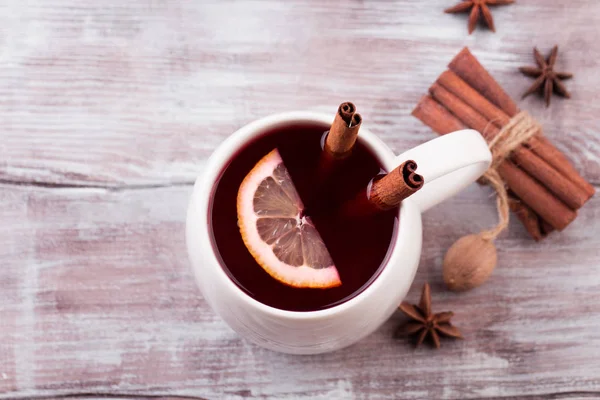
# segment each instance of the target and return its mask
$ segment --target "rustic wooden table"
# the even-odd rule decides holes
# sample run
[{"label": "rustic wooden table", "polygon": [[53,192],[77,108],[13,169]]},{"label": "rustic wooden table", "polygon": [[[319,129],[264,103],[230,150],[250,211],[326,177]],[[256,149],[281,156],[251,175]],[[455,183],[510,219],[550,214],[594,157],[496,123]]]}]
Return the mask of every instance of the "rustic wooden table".
[{"label": "rustic wooden table", "polygon": [[600,399],[600,195],[591,201],[567,230],[536,245],[516,221],[498,241],[500,264],[488,284],[465,294],[445,292],[440,272],[443,253],[456,238],[492,226],[497,217],[489,188],[474,186],[424,216],[424,252],[409,299],[416,302],[422,283],[432,282],[434,307],[453,310],[468,340],[445,343],[441,350],[414,349],[406,342],[392,339],[392,332],[405,318],[396,314],[378,331],[352,347],[331,354],[301,357],[272,353],[241,340],[209,308],[194,284],[184,246],[184,217],[192,185],[213,149],[237,128],[258,117],[294,108],[333,112],[339,102],[349,99],[359,104],[366,124],[398,152],[435,136],[409,113],[451,58],[466,44],[516,99],[532,81],[517,72],[519,65],[531,65],[533,45],[547,53],[556,42],[561,48],[558,66],[576,75],[567,85],[574,95],[570,101],[555,98],[549,110],[535,96],[519,103],[543,123],[546,133],[593,184],[600,184],[600,77],[600,3],[596,0],[525,0],[493,10],[498,34],[480,28],[471,36],[466,35],[467,15],[445,15],[442,10],[459,0],[279,1],[148,1],[35,0],[1,2],[0,17],[0,398],[139,398],[169,396],[208,399]]}]

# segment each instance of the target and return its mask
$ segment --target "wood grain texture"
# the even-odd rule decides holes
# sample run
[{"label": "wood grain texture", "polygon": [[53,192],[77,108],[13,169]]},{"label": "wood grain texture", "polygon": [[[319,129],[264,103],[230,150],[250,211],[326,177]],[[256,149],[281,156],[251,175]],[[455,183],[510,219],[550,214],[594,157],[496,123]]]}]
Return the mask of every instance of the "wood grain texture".
[{"label": "wood grain texture", "polygon": [[425,216],[424,253],[409,300],[417,300],[421,283],[432,283],[434,310],[452,309],[468,340],[443,343],[442,350],[412,349],[408,343],[391,339],[393,330],[405,318],[397,314],[372,336],[347,349],[326,355],[297,357],[272,353],[244,342],[210,310],[193,283],[184,246],[184,216],[191,185],[213,149],[234,130],[257,117],[292,109],[311,109],[334,113],[338,103],[352,99],[360,109],[366,125],[399,152],[435,136],[409,112],[461,47],[467,44],[515,99],[531,82],[516,67],[532,64],[534,44],[545,54],[556,42],[560,47],[559,69],[573,72],[576,78],[566,83],[574,99],[555,99],[549,110],[534,96],[520,103],[544,124],[545,132],[593,184],[600,184],[599,74],[600,44],[596,37],[600,20],[600,3],[595,0],[530,0],[493,10],[498,34],[482,30],[466,35],[466,15],[445,15],[441,11],[457,1],[435,0],[361,1],[111,1],[35,0],[0,2],[0,336],[0,399],[59,398],[347,399],[600,399],[600,208],[600,200],[593,198],[570,228],[536,245],[516,221],[498,241],[499,265],[488,285],[460,295],[444,291],[440,267],[445,250],[459,237],[493,225],[496,217],[489,190],[475,185]]}]

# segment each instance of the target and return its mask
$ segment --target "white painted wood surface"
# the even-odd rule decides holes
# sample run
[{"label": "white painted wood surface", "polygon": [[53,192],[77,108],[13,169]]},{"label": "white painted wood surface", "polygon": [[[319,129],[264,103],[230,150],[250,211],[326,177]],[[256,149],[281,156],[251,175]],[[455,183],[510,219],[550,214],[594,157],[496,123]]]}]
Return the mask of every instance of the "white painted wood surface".
[{"label": "white painted wood surface", "polygon": [[499,240],[500,263],[490,282],[478,290],[458,295],[443,290],[440,268],[444,252],[456,238],[494,224],[495,212],[489,189],[475,186],[425,215],[424,256],[409,300],[416,301],[422,282],[432,282],[434,310],[452,309],[468,340],[444,343],[442,350],[418,349],[391,337],[394,328],[405,319],[397,314],[377,332],[351,348],[322,356],[298,357],[275,354],[244,342],[211,312],[194,285],[185,252],[183,231],[186,203],[193,182],[212,150],[235,129],[258,117],[290,109],[316,109],[332,113],[339,102],[352,99],[360,108],[366,123],[398,152],[435,136],[409,113],[453,55],[467,44],[515,99],[532,82],[515,68],[533,63],[531,51],[535,44],[545,53],[556,43],[561,47],[557,66],[576,75],[568,84],[573,100],[554,99],[550,110],[535,96],[520,103],[543,123],[547,134],[594,184],[600,183],[599,4],[596,0],[520,0],[515,5],[493,8],[498,34],[479,29],[469,38],[464,15],[444,15],[441,10],[459,0],[341,1],[175,1],[7,0],[0,3],[0,357],[0,398],[131,398],[181,396],[209,399],[559,399],[600,398],[600,200],[593,198],[570,228],[536,245],[516,221]]}]

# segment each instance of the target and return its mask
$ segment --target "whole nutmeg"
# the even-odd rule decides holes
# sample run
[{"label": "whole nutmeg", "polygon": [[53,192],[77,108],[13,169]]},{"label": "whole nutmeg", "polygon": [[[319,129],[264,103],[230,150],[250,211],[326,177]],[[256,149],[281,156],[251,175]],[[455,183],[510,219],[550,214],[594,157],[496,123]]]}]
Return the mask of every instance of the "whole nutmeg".
[{"label": "whole nutmeg", "polygon": [[487,280],[495,268],[497,261],[497,251],[492,241],[485,239],[479,234],[477,235],[470,235],[463,237],[453,244],[447,252],[444,259],[443,266],[443,275],[445,283],[450,290],[457,291],[465,291],[479,286]]}]

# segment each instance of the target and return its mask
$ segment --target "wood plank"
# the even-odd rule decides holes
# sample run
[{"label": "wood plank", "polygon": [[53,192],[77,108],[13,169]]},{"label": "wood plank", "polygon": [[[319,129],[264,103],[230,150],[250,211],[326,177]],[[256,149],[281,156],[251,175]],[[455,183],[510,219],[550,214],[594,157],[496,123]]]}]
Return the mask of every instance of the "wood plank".
[{"label": "wood plank", "polygon": [[563,1],[535,0],[511,6],[494,8],[498,34],[479,29],[472,37],[466,34],[466,15],[444,15],[448,0],[349,3],[340,0],[316,4],[299,0],[281,2],[273,0],[246,2],[216,1],[123,2],[112,0],[99,5],[96,1],[37,0],[5,4],[1,17],[3,66],[0,75],[0,161],[0,181],[101,186],[191,183],[213,149],[234,130],[258,117],[293,109],[313,109],[333,114],[338,103],[351,98],[360,108],[367,124],[398,151],[428,139],[430,131],[410,115],[411,109],[461,46],[469,45],[487,67],[516,99],[531,82],[516,71],[518,66],[533,63],[531,49],[535,44],[546,53],[556,41],[562,48],[558,67],[575,73],[575,79],[566,84],[574,95],[571,101],[556,99],[548,111],[536,97],[521,102],[546,128],[546,132],[590,180],[600,183],[600,166],[597,155],[600,147],[596,116],[600,114],[598,64],[590,55],[600,53],[600,43],[594,40],[600,5],[596,0],[571,0],[567,11]]},{"label": "wood plank", "polygon": [[480,30],[468,37],[465,15],[443,15],[448,0],[372,0],[368,2],[240,1],[152,1],[35,0],[0,3],[0,248],[0,398],[89,398],[326,399],[336,398],[377,399],[587,399],[600,397],[600,265],[599,234],[600,200],[593,199],[567,231],[534,245],[516,221],[499,240],[500,264],[488,285],[466,294],[446,293],[439,273],[444,252],[456,238],[493,225],[496,215],[487,189],[475,186],[426,215],[424,250],[419,271],[408,300],[416,301],[421,283],[432,282],[435,309],[452,309],[468,340],[446,343],[438,353],[428,349],[413,350],[406,342],[391,339],[393,330],[405,319],[398,313],[373,335],[350,348],[327,355],[299,357],[271,353],[244,342],[210,311],[193,282],[184,248],[183,227],[189,187],[215,147],[234,130],[257,117],[294,108],[332,112],[342,100],[356,101],[368,126],[398,152],[435,136],[409,113],[458,49],[467,44],[515,99],[532,82],[518,73],[517,66],[532,64],[531,48],[536,45],[545,53],[557,42],[561,48],[558,67],[576,74],[567,84],[573,100],[554,99],[549,110],[534,96],[520,103],[545,125],[546,133],[593,183],[600,184],[600,149],[597,57],[600,45],[596,39],[600,3],[594,0],[531,0],[493,9],[498,34]]},{"label": "wood plank", "polygon": [[[398,313],[372,336],[347,349],[324,355],[300,357],[277,354],[249,344],[232,332],[207,306],[193,282],[184,247],[183,224],[190,187],[138,190],[58,189],[2,186],[0,207],[3,266],[0,270],[0,308],[2,355],[0,393],[11,398],[55,396],[77,393],[197,396],[203,398],[376,398],[380,399],[421,398],[476,399],[587,391],[600,396],[600,309],[600,255],[598,247],[600,200],[594,199],[570,229],[539,244],[530,243],[519,224],[511,224],[511,235],[499,239],[500,264],[491,281],[480,289],[459,295],[445,291],[439,267],[445,250],[457,237],[494,224],[495,212],[487,189],[473,185],[463,194],[426,214],[424,250],[418,275],[408,300],[416,301],[422,282],[432,283],[435,310],[451,309],[457,313],[455,320],[467,337],[466,341],[446,342],[440,351],[423,348],[416,350],[407,342],[392,339],[393,330],[405,319]],[[469,219],[457,214],[456,210],[469,210]]]}]

